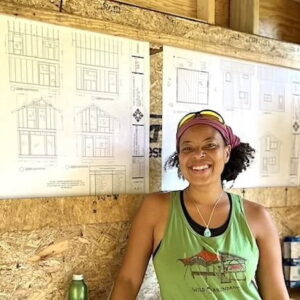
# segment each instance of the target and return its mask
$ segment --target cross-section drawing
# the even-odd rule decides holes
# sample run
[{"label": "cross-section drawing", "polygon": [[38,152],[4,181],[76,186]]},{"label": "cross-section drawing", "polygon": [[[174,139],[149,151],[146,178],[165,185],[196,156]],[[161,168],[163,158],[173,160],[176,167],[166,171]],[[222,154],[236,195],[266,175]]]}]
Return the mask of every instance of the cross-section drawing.
[{"label": "cross-section drawing", "polygon": [[85,108],[78,110],[75,114],[75,119],[77,131],[79,134],[77,139],[78,145],[79,155],[83,157],[112,157],[114,152],[113,145],[114,135],[118,130],[118,121],[116,120],[107,113],[95,105],[93,104]]},{"label": "cross-section drawing", "polygon": [[90,168],[89,172],[90,190],[90,195],[107,194],[118,194],[126,191],[126,170],[125,166],[94,166]]},{"label": "cross-section drawing", "polygon": [[279,173],[280,169],[280,142],[276,137],[271,134],[267,134],[260,139],[261,145],[261,173],[264,175]]},{"label": "cross-section drawing", "polygon": [[82,33],[76,33],[74,36],[75,49],[76,53],[76,81],[77,90],[80,90],[92,92],[100,92],[107,93],[108,97],[118,93],[119,91],[119,57],[120,45],[118,40],[106,38],[102,36],[90,35]]},{"label": "cross-section drawing", "polygon": [[252,84],[254,73],[254,66],[249,64],[244,64],[239,62],[227,61],[221,61],[221,68],[223,76],[223,104],[225,108],[230,109],[238,108],[239,109],[250,109],[252,101]]},{"label": "cross-section drawing", "polygon": [[59,76],[60,72],[59,67],[59,51],[59,31],[56,29],[43,26],[45,25],[35,24],[35,25],[22,22],[12,21],[8,21],[8,43],[9,65],[9,78],[11,83],[15,83],[38,86],[52,87],[56,88],[60,86],[60,81]]},{"label": "cross-section drawing", "polygon": [[57,157],[57,144],[56,140],[57,130],[59,126],[58,121],[58,115],[60,112],[51,105],[42,99],[34,101],[17,109],[14,113],[17,113],[17,120],[19,152],[20,157],[44,157],[46,158]]},{"label": "cross-section drawing", "polygon": [[268,112],[285,112],[285,101],[286,103],[285,94],[285,86],[288,81],[288,74],[282,70],[269,66],[258,66],[259,90],[259,96],[260,110]]},{"label": "cross-section drawing", "polygon": [[208,104],[208,73],[203,71],[189,69],[183,68],[177,68],[177,73],[176,82],[177,80],[176,88],[177,86],[176,93],[176,98],[177,102],[181,103],[204,104]]}]

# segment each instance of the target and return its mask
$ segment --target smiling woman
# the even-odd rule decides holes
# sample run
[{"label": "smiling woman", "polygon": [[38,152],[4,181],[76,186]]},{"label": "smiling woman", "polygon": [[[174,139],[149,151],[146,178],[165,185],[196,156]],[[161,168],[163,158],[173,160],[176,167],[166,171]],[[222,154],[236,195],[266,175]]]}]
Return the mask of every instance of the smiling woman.
[{"label": "smiling woman", "polygon": [[225,192],[223,188],[223,182],[235,180],[239,174],[249,166],[255,151],[249,144],[241,142],[218,112],[207,110],[203,111],[190,113],[183,117],[178,124],[176,136],[176,152],[171,154],[164,167],[177,167],[179,176],[187,180],[190,185],[184,190],[152,194],[145,197],[132,225],[127,252],[113,290],[111,299],[135,299],[139,289],[151,254],[160,287],[162,299],[239,299],[289,299],[283,278],[279,237],[269,214],[264,207],[253,202],[242,199],[237,195]]}]

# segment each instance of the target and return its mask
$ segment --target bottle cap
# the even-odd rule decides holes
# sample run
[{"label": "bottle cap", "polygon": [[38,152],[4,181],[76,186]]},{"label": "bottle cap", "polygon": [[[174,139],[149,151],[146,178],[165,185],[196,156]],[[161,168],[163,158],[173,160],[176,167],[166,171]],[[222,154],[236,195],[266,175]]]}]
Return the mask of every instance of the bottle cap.
[{"label": "bottle cap", "polygon": [[84,276],[81,274],[73,274],[73,275],[72,279],[75,280],[83,280]]}]

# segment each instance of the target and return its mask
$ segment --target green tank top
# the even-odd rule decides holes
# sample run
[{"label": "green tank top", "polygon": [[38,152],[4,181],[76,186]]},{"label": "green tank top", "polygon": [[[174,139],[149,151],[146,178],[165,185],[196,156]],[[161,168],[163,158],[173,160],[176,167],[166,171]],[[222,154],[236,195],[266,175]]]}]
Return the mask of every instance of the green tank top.
[{"label": "green tank top", "polygon": [[162,300],[179,300],[206,299],[210,300],[214,299],[223,300],[248,300],[261,299],[256,286],[255,279],[255,274],[257,267],[259,255],[258,247],[247,223],[242,200],[238,195],[230,194],[232,201],[232,207],[228,227],[222,234],[212,237],[205,237],[194,231],[188,222],[184,214],[180,201],[180,191],[171,192],[171,209],[167,227],[159,248],[153,260],[155,270],[160,287]]}]

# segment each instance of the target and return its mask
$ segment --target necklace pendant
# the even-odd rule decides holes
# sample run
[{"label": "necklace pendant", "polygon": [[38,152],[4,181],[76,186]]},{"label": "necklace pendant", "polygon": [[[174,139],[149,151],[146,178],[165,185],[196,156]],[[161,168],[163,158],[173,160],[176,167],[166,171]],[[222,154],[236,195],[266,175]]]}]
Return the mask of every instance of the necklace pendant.
[{"label": "necklace pendant", "polygon": [[207,237],[211,237],[211,232],[209,228],[207,226],[206,229],[204,231],[204,236]]}]

